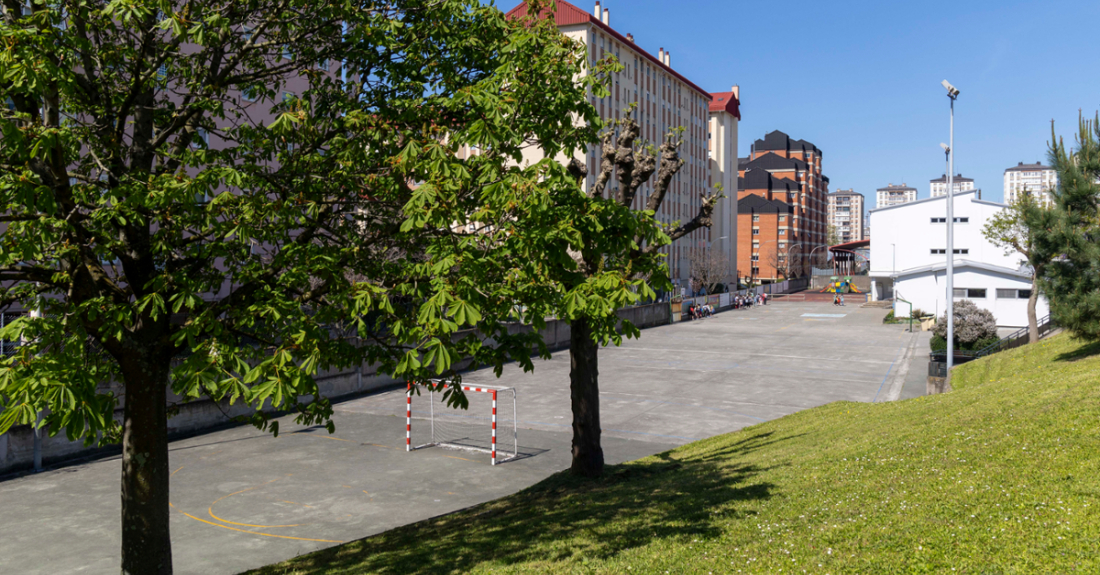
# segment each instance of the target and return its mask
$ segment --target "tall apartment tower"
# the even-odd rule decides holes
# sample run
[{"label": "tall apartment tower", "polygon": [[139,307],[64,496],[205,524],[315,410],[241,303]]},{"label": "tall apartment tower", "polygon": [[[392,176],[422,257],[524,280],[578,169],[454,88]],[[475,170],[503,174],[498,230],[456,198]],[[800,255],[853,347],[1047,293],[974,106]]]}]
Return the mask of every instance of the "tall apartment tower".
[{"label": "tall apartment tower", "polygon": [[[610,26],[610,11],[597,1],[593,11],[583,10],[564,0],[555,0],[553,16],[556,25],[563,34],[587,46],[590,66],[609,55],[614,55],[624,68],[610,79],[611,94],[604,98],[591,98],[602,119],[621,119],[631,103],[638,103],[632,115],[641,128],[641,141],[656,145],[672,130],[683,126],[683,143],[679,150],[684,165],[674,178],[657,218],[664,223],[684,222],[698,214],[702,196],[716,180],[732,180],[723,174],[732,173],[737,155],[736,126],[740,116],[737,100],[727,101],[717,119],[713,108],[714,96],[672,68],[670,52],[661,47],[655,56],[640,47],[631,34],[622,34]],[[690,261],[709,248],[728,250],[731,261],[736,251],[734,208],[718,203],[714,215],[716,219],[713,229],[700,229],[664,248],[673,281],[685,286],[690,276]],[[589,186],[594,182],[599,148],[593,144],[586,153],[576,157],[590,167]],[[727,139],[724,145],[712,146],[708,141],[708,131],[713,138],[717,129],[711,129],[713,120],[729,133],[717,136]],[[639,190],[634,207],[641,210],[655,180],[651,179]],[[508,12],[508,16],[527,15],[528,6],[525,1]],[[541,156],[539,150],[533,150],[524,156],[526,161],[537,161]],[[605,192],[610,195],[616,193],[618,184],[614,177]],[[726,194],[733,198],[734,187],[726,187]]]},{"label": "tall apartment tower", "polygon": [[714,225],[711,231],[711,249],[721,251],[725,256],[731,276],[735,277],[738,268],[737,253],[738,226],[737,205],[739,178],[734,161],[737,157],[738,126],[741,117],[739,109],[740,91],[738,86],[733,86],[730,92],[720,92],[711,94],[708,125],[708,156],[710,183],[712,189],[717,185],[721,185],[725,197],[720,199],[715,208]]},{"label": "tall apartment tower", "polygon": [[865,203],[864,196],[851,189],[846,190],[838,190],[828,195],[828,222],[835,230],[840,243],[864,240],[863,218]]},{"label": "tall apartment tower", "polygon": [[1017,166],[1009,168],[1004,171],[1004,203],[1011,205],[1015,203],[1021,193],[1025,191],[1035,196],[1044,204],[1049,205],[1052,201],[1051,190],[1056,189],[1059,181],[1057,173],[1054,169],[1039,162],[1032,164],[1026,164],[1019,162]]},{"label": "tall apartment tower", "polygon": [[[930,197],[934,197],[945,196],[947,192],[947,176],[945,174],[938,178],[930,180]],[[961,174],[957,174],[953,180],[954,193],[956,194],[975,189],[975,184],[973,179],[963,177]]]},{"label": "tall apartment tower", "polygon": [[[785,226],[779,226],[779,236],[774,239],[759,239],[759,245],[739,242],[738,261],[759,261],[760,273],[754,277],[765,278],[778,272],[768,264],[783,258],[766,256],[766,252],[776,251],[792,261],[785,268],[791,271],[790,275],[796,275],[806,268],[805,256],[825,245],[827,225],[827,200],[829,179],[822,174],[822,151],[813,144],[804,140],[797,140],[777,130],[754,142],[750,155],[739,160],[739,174],[746,184],[738,190],[739,203],[751,195],[788,203],[792,208]],[[739,213],[739,226],[745,222],[744,215]],[[744,238],[746,234],[743,228],[739,234]]]},{"label": "tall apartment tower", "polygon": [[906,203],[916,201],[917,197],[917,188],[908,187],[906,183],[896,186],[890,182],[887,187],[876,189],[876,208],[882,208]]}]

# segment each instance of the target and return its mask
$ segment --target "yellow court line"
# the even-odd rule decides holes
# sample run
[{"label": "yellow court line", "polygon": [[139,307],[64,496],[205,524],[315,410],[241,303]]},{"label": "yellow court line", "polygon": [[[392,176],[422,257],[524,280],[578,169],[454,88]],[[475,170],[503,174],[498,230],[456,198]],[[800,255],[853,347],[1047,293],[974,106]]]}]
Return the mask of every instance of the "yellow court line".
[{"label": "yellow court line", "polygon": [[208,509],[208,514],[215,520],[228,524],[247,527],[264,528],[276,528],[300,526],[304,524],[275,525],[263,525],[239,523],[223,519],[215,515],[212,511],[213,506],[222,500],[238,494],[253,490],[276,481],[282,478],[276,478],[257,486],[232,493],[215,500]]},{"label": "yellow court line", "polygon": [[297,505],[309,508],[313,507],[306,504],[285,500],[278,500],[281,502]]},{"label": "yellow court line", "polygon": [[316,539],[269,534],[265,533],[235,528],[208,521],[194,516],[185,512],[178,511],[188,517],[197,521],[218,527],[230,530],[269,537],[303,541],[337,543],[337,545],[345,541]]},{"label": "yellow court line", "polygon": [[177,473],[185,467],[183,466],[181,466],[181,467],[174,471],[170,476],[171,477],[175,475]]}]

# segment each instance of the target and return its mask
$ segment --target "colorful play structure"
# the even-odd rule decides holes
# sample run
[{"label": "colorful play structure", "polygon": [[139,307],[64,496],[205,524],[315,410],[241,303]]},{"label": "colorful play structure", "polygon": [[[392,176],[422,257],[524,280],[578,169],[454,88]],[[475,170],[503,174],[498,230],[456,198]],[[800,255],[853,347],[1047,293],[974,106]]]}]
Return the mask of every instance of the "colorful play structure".
[{"label": "colorful play structure", "polygon": [[842,279],[838,279],[838,277],[832,276],[830,282],[825,288],[821,290],[821,293],[838,293],[842,294],[853,293],[862,293],[852,282],[850,276],[847,276]]}]

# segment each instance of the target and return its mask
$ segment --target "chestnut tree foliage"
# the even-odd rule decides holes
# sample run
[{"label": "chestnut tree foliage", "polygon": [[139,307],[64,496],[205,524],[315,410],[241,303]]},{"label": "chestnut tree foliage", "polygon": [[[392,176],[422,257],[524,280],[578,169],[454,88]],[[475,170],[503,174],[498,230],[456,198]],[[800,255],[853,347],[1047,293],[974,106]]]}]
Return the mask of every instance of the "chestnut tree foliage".
[{"label": "chestnut tree foliage", "polygon": [[[527,304],[537,328],[554,309],[586,318],[593,338],[614,338],[606,313],[634,298],[634,276],[660,267],[642,244],[662,241],[651,223],[579,189],[571,171],[552,158],[596,141],[600,121],[585,96],[599,76],[580,77],[586,53],[543,19],[508,19],[497,9],[474,0],[404,0],[347,2],[316,0],[33,0],[0,0],[0,269],[2,302],[35,312],[5,327],[0,337],[24,342],[16,354],[0,361],[0,431],[42,418],[49,432],[96,443],[122,443],[122,572],[171,573],[167,397],[237,402],[256,407],[253,424],[278,432],[261,407],[296,412],[298,423],[331,425],[332,408],[315,383],[318,371],[372,363],[399,379],[458,378],[459,359],[497,368],[513,358],[529,370],[532,349],[546,353],[534,334],[508,334],[517,305]],[[616,157],[621,173],[652,173],[654,158],[638,162]],[[548,159],[524,164],[521,153],[532,146],[545,150]],[[630,250],[643,260],[616,257]]]}]

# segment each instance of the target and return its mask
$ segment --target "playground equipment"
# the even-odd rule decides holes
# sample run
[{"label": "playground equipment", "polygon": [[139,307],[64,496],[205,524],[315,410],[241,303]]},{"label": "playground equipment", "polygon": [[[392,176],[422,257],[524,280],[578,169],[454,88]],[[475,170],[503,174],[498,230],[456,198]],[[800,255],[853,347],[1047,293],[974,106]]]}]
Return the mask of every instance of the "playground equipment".
[{"label": "playground equipment", "polygon": [[854,293],[862,293],[852,282],[850,276],[846,276],[841,281],[836,275],[830,278],[830,282],[825,288],[821,290],[821,293],[837,293],[841,294]]}]

